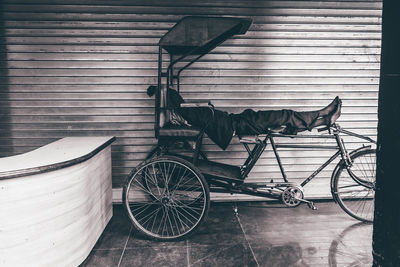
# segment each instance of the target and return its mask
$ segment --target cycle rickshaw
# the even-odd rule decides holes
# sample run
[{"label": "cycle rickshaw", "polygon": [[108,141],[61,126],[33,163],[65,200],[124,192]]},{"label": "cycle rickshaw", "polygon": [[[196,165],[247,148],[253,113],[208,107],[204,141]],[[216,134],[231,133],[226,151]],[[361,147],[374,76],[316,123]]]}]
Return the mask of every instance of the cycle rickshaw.
[{"label": "cycle rickshaw", "polygon": [[[318,135],[297,135],[283,134],[272,129],[267,130],[265,134],[254,136],[241,136],[240,140],[249,156],[241,166],[236,166],[210,161],[201,149],[204,134],[207,124],[202,127],[181,126],[168,123],[172,114],[168,96],[168,88],[174,88],[180,92],[180,73],[227,39],[235,35],[246,33],[252,21],[246,18],[218,17],[199,17],[189,16],[182,19],[159,40],[158,83],[153,89],[155,93],[155,134],[158,144],[145,161],[132,170],[123,189],[123,200],[129,217],[135,229],[140,233],[151,239],[166,241],[180,239],[194,232],[206,218],[210,203],[210,192],[221,192],[250,195],[278,199],[288,206],[293,208],[305,202],[311,209],[316,209],[314,203],[304,198],[303,187],[327,166],[338,157],[342,158],[333,170],[330,187],[333,198],[346,213],[363,222],[372,222],[374,209],[375,175],[375,158],[376,150],[370,146],[377,143],[371,138],[342,129],[336,122],[318,129],[329,133]],[[336,151],[330,158],[300,184],[289,182],[277,150],[282,147],[301,148],[331,149]],[[283,180],[282,182],[267,181],[260,183],[247,183],[246,178],[266,148],[269,143],[276,158]],[[327,138],[335,140],[335,145],[292,145],[276,143],[274,137],[301,138]],[[372,144],[348,152],[340,135],[344,134],[363,139]],[[209,102],[184,102],[181,107],[196,107],[209,108],[211,120],[215,110]],[[169,60],[163,61],[164,56],[169,56]]]}]

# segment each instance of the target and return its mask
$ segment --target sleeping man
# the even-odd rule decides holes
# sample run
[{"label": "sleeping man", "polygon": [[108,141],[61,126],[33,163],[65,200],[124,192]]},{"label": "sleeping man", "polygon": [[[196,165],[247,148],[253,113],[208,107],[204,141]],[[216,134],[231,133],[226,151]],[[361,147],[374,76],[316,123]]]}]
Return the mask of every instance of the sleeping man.
[{"label": "sleeping man", "polygon": [[[190,125],[201,128],[207,126],[205,130],[210,139],[223,149],[226,149],[234,135],[242,136],[245,135],[257,135],[267,133],[270,129],[277,128],[284,126],[283,134],[295,134],[299,132],[307,130],[311,131],[315,127],[323,125],[330,125],[334,123],[340,115],[341,109],[341,101],[338,96],[327,106],[321,110],[300,112],[286,109],[278,110],[265,110],[255,111],[251,109],[247,109],[240,113],[236,114],[231,114],[216,109],[213,113],[206,107],[180,107],[185,101],[176,90],[168,89],[167,93],[168,97],[169,108],[174,109],[173,117],[178,118],[182,117],[183,119],[172,120],[173,124]],[[147,91],[148,96],[154,95],[156,87],[150,86]]]}]

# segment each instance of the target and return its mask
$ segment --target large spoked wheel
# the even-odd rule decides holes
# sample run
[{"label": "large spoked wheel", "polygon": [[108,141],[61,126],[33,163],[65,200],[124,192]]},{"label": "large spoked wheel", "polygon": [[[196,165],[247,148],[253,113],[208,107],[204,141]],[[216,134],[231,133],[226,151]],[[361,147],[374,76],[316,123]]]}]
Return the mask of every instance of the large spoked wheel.
[{"label": "large spoked wheel", "polygon": [[149,238],[164,241],[180,239],[195,231],[206,218],[210,204],[210,195],[208,185],[198,168],[189,162],[180,158],[171,156],[163,156],[150,159],[144,162],[132,171],[124,188],[123,193],[123,200],[130,219],[135,229]]},{"label": "large spoked wheel", "polygon": [[355,153],[351,156],[353,163],[351,167],[347,169],[344,163],[339,168],[333,180],[333,193],[334,197],[343,210],[351,216],[363,222],[373,222],[374,210],[375,183],[376,179],[376,149],[371,149],[367,150],[363,150]]}]

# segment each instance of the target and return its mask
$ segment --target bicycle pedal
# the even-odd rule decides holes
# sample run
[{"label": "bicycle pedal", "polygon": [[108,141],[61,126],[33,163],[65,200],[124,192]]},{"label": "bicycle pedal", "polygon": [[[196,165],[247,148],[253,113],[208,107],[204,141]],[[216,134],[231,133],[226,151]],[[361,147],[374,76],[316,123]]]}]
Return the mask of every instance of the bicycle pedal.
[{"label": "bicycle pedal", "polygon": [[309,208],[311,208],[313,210],[317,210],[317,208],[312,201],[307,200],[299,198],[294,198],[299,201],[307,204]]},{"label": "bicycle pedal", "polygon": [[307,203],[308,207],[312,209],[313,210],[317,210],[317,208],[314,204],[314,203],[310,201],[310,202]]},{"label": "bicycle pedal", "polygon": [[239,215],[238,214],[238,208],[236,204],[233,206],[233,211],[235,216]]}]

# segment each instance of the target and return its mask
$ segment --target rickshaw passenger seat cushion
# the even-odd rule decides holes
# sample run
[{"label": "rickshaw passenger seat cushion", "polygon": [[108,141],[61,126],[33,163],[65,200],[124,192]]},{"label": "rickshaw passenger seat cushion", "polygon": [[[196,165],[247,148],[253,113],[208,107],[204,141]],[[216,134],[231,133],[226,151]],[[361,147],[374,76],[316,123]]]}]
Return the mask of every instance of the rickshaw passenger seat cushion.
[{"label": "rickshaw passenger seat cushion", "polygon": [[195,138],[196,137],[200,134],[201,130],[201,129],[196,127],[190,126],[184,126],[171,124],[167,124],[159,130],[159,135],[163,137],[191,137]]}]

